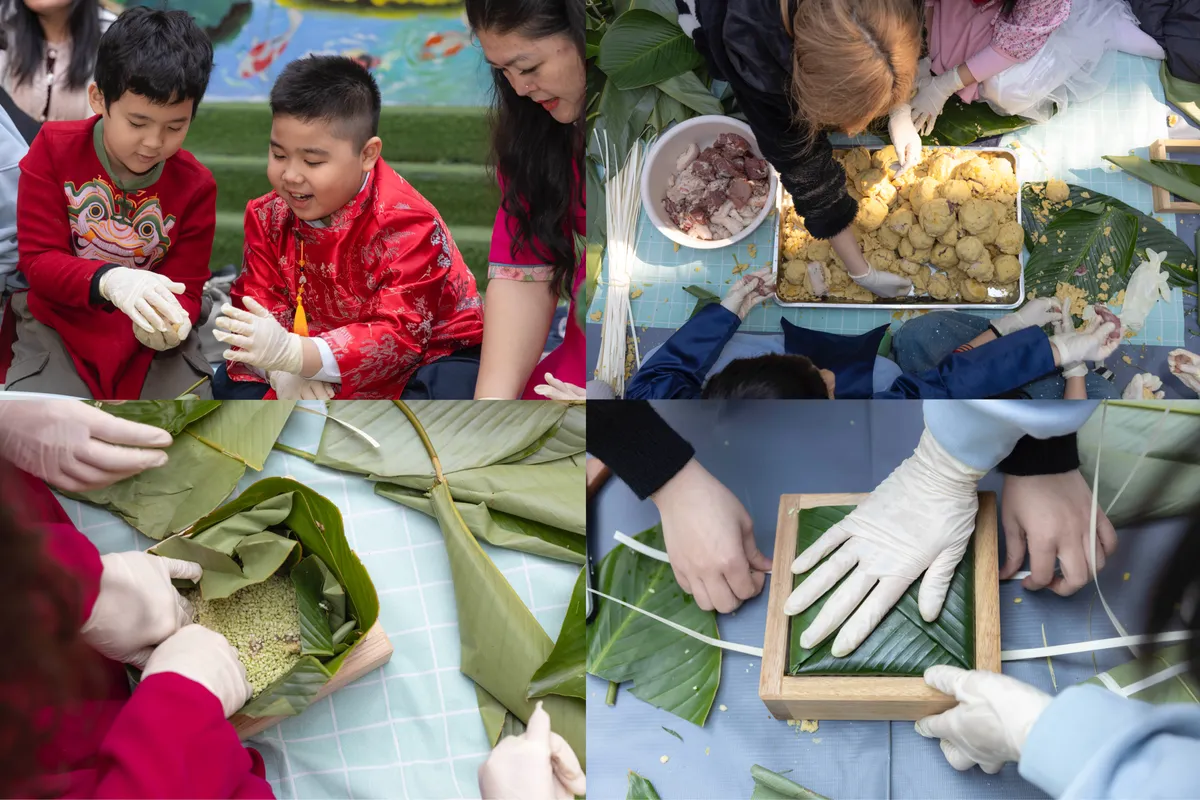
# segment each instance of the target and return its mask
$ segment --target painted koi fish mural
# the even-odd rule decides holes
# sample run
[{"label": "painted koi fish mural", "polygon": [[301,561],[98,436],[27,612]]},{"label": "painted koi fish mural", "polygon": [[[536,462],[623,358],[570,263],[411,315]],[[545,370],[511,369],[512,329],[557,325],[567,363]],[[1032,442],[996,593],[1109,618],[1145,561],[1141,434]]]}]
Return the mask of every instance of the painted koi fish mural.
[{"label": "painted koi fish mural", "polygon": [[288,12],[289,26],[285,32],[264,41],[256,39],[239,64],[238,74],[243,80],[261,76],[265,81],[267,69],[286,51],[302,20],[301,12],[289,8]]},{"label": "painted koi fish mural", "polygon": [[77,190],[73,182],[65,185],[73,248],[76,256],[139,269],[151,268],[165,255],[171,244],[170,233],[176,222],[174,215],[164,218],[159,200],[155,195],[138,202],[127,194],[118,197],[107,181],[98,178],[81,185]]},{"label": "painted koi fish mural", "polygon": [[448,31],[440,33],[433,33],[425,41],[419,58],[423,61],[441,60],[455,56],[467,48],[469,41],[468,35],[460,31]]}]

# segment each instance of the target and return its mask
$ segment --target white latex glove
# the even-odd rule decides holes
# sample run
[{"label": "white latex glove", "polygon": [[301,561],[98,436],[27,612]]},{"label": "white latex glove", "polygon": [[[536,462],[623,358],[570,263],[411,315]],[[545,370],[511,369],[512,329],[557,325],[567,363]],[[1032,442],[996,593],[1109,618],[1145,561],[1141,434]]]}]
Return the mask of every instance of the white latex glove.
[{"label": "white latex glove", "polygon": [[892,109],[889,115],[889,135],[898,157],[900,166],[895,175],[897,179],[919,163],[922,153],[922,141],[913,123],[913,116],[912,107],[907,104],[901,104]]},{"label": "white latex glove", "polygon": [[684,591],[692,595],[701,609],[728,613],[737,609],[742,602],[758,595],[762,591],[766,573],[771,570],[771,560],[757,549],[750,516],[736,496],[693,458],[652,496],[661,516],[665,547],[677,582]]},{"label": "white latex glove", "polygon": [[107,658],[141,667],[146,664],[154,647],[191,622],[193,611],[190,604],[172,585],[171,579],[201,580],[202,568],[198,564],[153,555],[138,551],[108,553],[101,557],[102,569],[99,593],[91,614],[80,633],[92,647]]},{"label": "white latex glove", "polygon": [[586,389],[575,385],[558,380],[548,372],[543,375],[545,383],[535,386],[534,393],[549,400],[566,401],[581,401],[586,400]]},{"label": "white latex glove", "polygon": [[1166,272],[1162,267],[1167,253],[1146,249],[1146,256],[1132,272],[1126,286],[1120,318],[1124,328],[1135,332],[1141,330],[1149,314],[1160,299],[1171,303],[1171,290]]},{"label": "white latex glove", "polygon": [[172,328],[165,331],[146,331],[137,324],[133,324],[133,331],[135,336],[143,345],[160,352],[178,347],[180,343],[186,339],[191,330],[191,324],[189,320],[178,327],[178,331]]},{"label": "white latex glove", "polygon": [[960,704],[944,713],[923,718],[914,725],[917,733],[928,738],[938,738],[947,761],[957,770],[964,771],[977,764],[987,773],[996,774],[1006,762],[1019,762],[1024,744],[1037,719],[1053,699],[1049,695],[1016,679],[1001,674],[977,670],[968,671],[952,666],[943,665],[927,668],[924,678],[928,685],[957,699]]},{"label": "white latex glove", "polygon": [[1072,365],[1085,361],[1102,361],[1115,352],[1121,341],[1120,331],[1114,323],[1103,321],[1096,316],[1084,331],[1071,334],[1057,334],[1049,339],[1058,352],[1060,365]]},{"label": "white latex glove", "polygon": [[569,745],[559,734],[552,732],[550,718],[539,700],[524,733],[502,739],[479,769],[479,783],[482,800],[567,800],[587,794],[585,777],[577,757]]},{"label": "white latex glove", "polygon": [[188,317],[175,296],[187,290],[184,284],[173,281],[162,275],[148,270],[117,267],[108,271],[102,276],[98,287],[101,295],[129,317],[135,325],[147,332],[164,332],[175,326],[190,325]]},{"label": "white latex glove", "polygon": [[[1066,335],[1072,335],[1076,332],[1069,306],[1063,307],[1060,300],[1059,314],[1051,320],[1053,333],[1057,336]],[[1082,362],[1061,362],[1060,367],[1064,379],[1078,377],[1085,377],[1088,372],[1087,366]]]},{"label": "white latex glove", "polygon": [[922,135],[926,136],[932,133],[938,117],[942,112],[945,104],[954,93],[964,88],[958,69],[954,68],[939,75],[924,79],[920,83],[919,90],[912,102],[912,117],[915,128]]},{"label": "white latex glove", "polygon": [[1168,354],[1168,364],[1171,374],[1175,376],[1190,389],[1200,395],[1200,356],[1183,349],[1175,349]]},{"label": "white latex glove", "polygon": [[1123,392],[1122,399],[1138,401],[1146,399],[1165,399],[1165,392],[1161,391],[1162,385],[1161,379],[1151,373],[1140,373],[1135,375]]},{"label": "white latex glove", "polygon": [[837,658],[853,652],[871,633],[911,585],[923,572],[917,603],[923,619],[931,623],[940,614],[953,574],[969,543],[978,509],[977,484],[986,472],[968,467],[949,454],[926,428],[913,455],[896,468],[850,515],[829,529],[791,564],[794,575],[810,571],[828,553],[834,554],[799,585],[786,600],[784,610],[787,615],[800,614],[850,573],[845,582],[828,598],[818,615],[800,637],[802,647],[815,647],[841,626],[831,652]]},{"label": "white latex glove", "polygon": [[268,372],[267,377],[279,400],[332,400],[339,390],[340,386],[323,381],[311,380],[285,371],[278,370]]},{"label": "white latex glove", "polygon": [[246,296],[243,300],[245,310],[238,309],[227,303],[222,308],[222,314],[215,322],[214,336],[218,341],[241,349],[224,351],[223,357],[229,360],[243,363],[267,371],[282,371],[294,374],[301,373],[303,361],[302,337],[283,328],[271,313],[253,299]]},{"label": "white latex glove", "polygon": [[247,681],[245,669],[238,659],[237,652],[222,635],[195,623],[181,628],[154,649],[142,673],[143,680],[155,674],[174,673],[200,684],[220,701],[226,718],[230,717],[250,699],[254,689]]},{"label": "white latex glove", "polygon": [[15,466],[65,491],[82,492],[105,487],[146,470],[167,464],[167,456],[160,448],[170,447],[172,437],[163,429],[121,419],[83,402],[75,400],[30,400],[8,399],[0,403],[0,454]]},{"label": "white latex glove", "polygon": [[868,266],[868,271],[861,276],[850,275],[851,279],[856,283],[880,297],[901,297],[906,296],[911,292],[912,286],[911,280],[889,272],[877,270],[873,267]]},{"label": "white latex glove", "polygon": [[1056,297],[1045,297],[1031,300],[1017,311],[995,319],[991,323],[1002,336],[1010,334],[1029,327],[1041,327],[1061,321],[1063,309],[1061,301]]},{"label": "white latex glove", "polygon": [[751,310],[772,296],[775,290],[776,280],[769,267],[742,276],[730,286],[721,302],[722,306],[744,320]]}]

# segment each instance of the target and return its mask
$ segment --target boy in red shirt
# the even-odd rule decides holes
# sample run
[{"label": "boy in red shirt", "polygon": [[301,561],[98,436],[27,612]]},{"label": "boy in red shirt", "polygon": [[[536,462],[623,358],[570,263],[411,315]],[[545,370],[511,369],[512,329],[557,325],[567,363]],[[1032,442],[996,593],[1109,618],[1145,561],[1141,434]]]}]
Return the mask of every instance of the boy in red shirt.
[{"label": "boy in red shirt", "polygon": [[[164,12],[136,6],[123,13],[100,40],[95,81],[88,90],[91,106],[98,116],[79,122],[46,122],[22,162],[18,201],[19,268],[28,280],[29,292],[14,296],[11,306],[17,321],[17,341],[7,379],[8,390],[50,392],[102,399],[174,398],[212,372],[202,357],[198,336],[188,336],[199,317],[202,287],[207,277],[215,227],[216,184],[210,172],[181,147],[209,79],[213,63],[212,43],[185,11]],[[207,384],[195,392],[210,393]]]},{"label": "boy in red shirt", "polygon": [[[230,346],[227,368],[218,369],[214,389],[217,398],[273,397],[297,399],[399,398],[418,369],[440,362],[476,361],[467,381],[453,393],[466,399],[472,398],[482,331],[482,304],[473,279],[437,210],[382,159],[378,127],[382,100],[377,84],[365,67],[349,58],[315,55],[292,62],[282,72],[270,94],[273,115],[268,172],[274,191],[247,204],[244,266],[216,323],[215,337]],[[421,381],[432,394],[434,382],[423,375]]]}]

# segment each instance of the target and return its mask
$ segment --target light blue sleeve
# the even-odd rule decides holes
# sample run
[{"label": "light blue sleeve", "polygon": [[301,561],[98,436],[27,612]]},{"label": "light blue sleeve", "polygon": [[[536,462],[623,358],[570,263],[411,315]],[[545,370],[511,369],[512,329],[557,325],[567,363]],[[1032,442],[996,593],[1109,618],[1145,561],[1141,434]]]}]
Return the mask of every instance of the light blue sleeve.
[{"label": "light blue sleeve", "polygon": [[17,242],[17,197],[20,174],[19,164],[29,148],[7,114],[0,109],[0,291],[28,288],[24,278],[17,270],[18,259]]},{"label": "light blue sleeve", "polygon": [[882,356],[875,356],[872,379],[873,392],[877,393],[887,391],[903,373],[902,369],[894,361]]},{"label": "light blue sleeve", "polygon": [[1192,798],[1200,796],[1200,705],[1187,704],[1151,705],[1120,696],[1098,686],[1078,686],[1067,689],[1050,704],[1033,727],[1025,743],[1019,765],[1020,775],[1054,797],[1073,800],[1112,798]]},{"label": "light blue sleeve", "polygon": [[926,426],[939,444],[960,461],[975,469],[990,470],[1006,458],[1021,438],[1026,435],[1041,439],[1077,432],[1096,409],[1099,401],[1029,400],[926,400],[923,405]]}]

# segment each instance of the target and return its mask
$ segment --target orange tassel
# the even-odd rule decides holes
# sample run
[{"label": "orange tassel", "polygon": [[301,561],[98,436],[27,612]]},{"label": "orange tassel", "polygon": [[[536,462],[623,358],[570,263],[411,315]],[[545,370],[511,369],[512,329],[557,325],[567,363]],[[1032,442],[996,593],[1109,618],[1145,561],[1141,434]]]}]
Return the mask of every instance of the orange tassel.
[{"label": "orange tassel", "polygon": [[306,287],[306,279],[304,275],[304,267],[306,266],[303,241],[300,242],[300,259],[299,264],[301,273],[300,284],[297,294],[297,306],[293,323],[293,333],[306,337],[309,335],[306,315],[304,309],[302,299],[303,292]]}]

